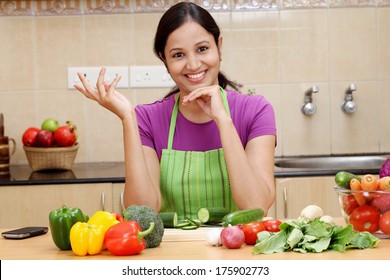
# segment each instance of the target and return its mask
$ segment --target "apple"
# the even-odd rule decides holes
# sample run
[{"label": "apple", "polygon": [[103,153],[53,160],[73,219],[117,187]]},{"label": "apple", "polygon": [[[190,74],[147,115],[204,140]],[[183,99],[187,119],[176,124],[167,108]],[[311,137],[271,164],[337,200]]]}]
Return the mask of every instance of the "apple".
[{"label": "apple", "polygon": [[67,147],[72,146],[76,143],[77,139],[77,130],[76,126],[69,122],[67,122],[67,125],[65,125],[58,127],[55,131],[53,135],[54,144],[61,147]]},{"label": "apple", "polygon": [[22,142],[24,146],[28,146],[30,147],[35,145],[35,140],[36,136],[40,130],[39,128],[35,127],[30,127],[23,133],[22,138]]},{"label": "apple", "polygon": [[59,127],[59,123],[56,119],[52,118],[47,118],[42,122],[41,126],[41,130],[48,130],[52,132],[52,133]]},{"label": "apple", "polygon": [[40,130],[37,134],[35,140],[34,146],[39,147],[51,147],[53,143],[53,134],[51,131],[47,130]]}]

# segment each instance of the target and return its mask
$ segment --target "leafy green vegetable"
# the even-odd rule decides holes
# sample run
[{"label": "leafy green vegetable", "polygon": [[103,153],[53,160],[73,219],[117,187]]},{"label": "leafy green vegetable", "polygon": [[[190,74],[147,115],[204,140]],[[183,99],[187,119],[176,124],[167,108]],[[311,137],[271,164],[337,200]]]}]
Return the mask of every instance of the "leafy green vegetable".
[{"label": "leafy green vegetable", "polygon": [[256,244],[252,250],[252,254],[269,254],[288,251],[301,252],[299,253],[333,251],[343,252],[348,249],[359,249],[372,248],[378,245],[379,239],[368,232],[360,232],[353,230],[352,224],[344,227],[320,221],[318,218],[312,221],[305,219],[290,220],[280,224],[280,232],[271,232],[263,231],[258,233],[258,239]]}]

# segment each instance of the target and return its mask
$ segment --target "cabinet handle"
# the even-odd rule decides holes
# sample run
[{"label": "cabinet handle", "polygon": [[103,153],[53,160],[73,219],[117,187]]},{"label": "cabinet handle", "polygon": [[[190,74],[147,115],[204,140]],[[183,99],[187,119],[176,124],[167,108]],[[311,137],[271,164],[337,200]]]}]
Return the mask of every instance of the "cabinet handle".
[{"label": "cabinet handle", "polygon": [[102,210],[105,211],[105,192],[102,192],[101,197],[101,202]]},{"label": "cabinet handle", "polygon": [[288,216],[288,210],[287,195],[287,190],[285,186],[283,189],[283,194],[284,210],[284,218],[287,218]]},{"label": "cabinet handle", "polygon": [[123,213],[124,209],[125,210],[123,198],[124,196],[123,192],[121,192],[120,195],[120,205]]}]

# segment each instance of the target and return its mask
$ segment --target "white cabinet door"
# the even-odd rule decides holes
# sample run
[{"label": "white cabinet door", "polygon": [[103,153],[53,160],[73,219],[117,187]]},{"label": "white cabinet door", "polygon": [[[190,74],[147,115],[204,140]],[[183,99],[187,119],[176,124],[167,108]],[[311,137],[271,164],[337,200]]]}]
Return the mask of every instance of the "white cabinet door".
[{"label": "white cabinet door", "polygon": [[78,207],[86,214],[90,216],[98,210],[103,210],[112,211],[112,183],[103,183],[101,184],[79,184],[57,185],[39,185],[17,186],[6,186],[0,187],[0,227],[5,228],[9,228],[29,226],[48,226],[49,222],[48,218],[50,211],[61,207],[65,205],[69,207]]},{"label": "white cabinet door", "polygon": [[338,201],[337,193],[335,192],[333,188],[335,184],[334,176],[328,177],[305,177],[283,178],[276,178],[276,184],[277,196],[275,204],[276,204],[276,215],[278,219],[297,218],[303,208],[310,204],[315,204],[319,206],[323,209],[325,215],[330,215],[336,217],[341,216],[341,210]]}]

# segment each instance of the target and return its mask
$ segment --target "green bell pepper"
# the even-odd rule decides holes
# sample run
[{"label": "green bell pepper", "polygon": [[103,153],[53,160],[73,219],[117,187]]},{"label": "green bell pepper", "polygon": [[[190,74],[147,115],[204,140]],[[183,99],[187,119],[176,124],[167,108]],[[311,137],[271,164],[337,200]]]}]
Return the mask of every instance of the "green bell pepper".
[{"label": "green bell pepper", "polygon": [[83,212],[78,208],[71,208],[64,205],[64,206],[58,209],[54,210],[49,213],[49,224],[52,238],[55,244],[59,249],[64,250],[71,250],[70,235],[70,231],[73,225],[77,222],[87,222],[89,218],[88,216],[83,214]]}]

